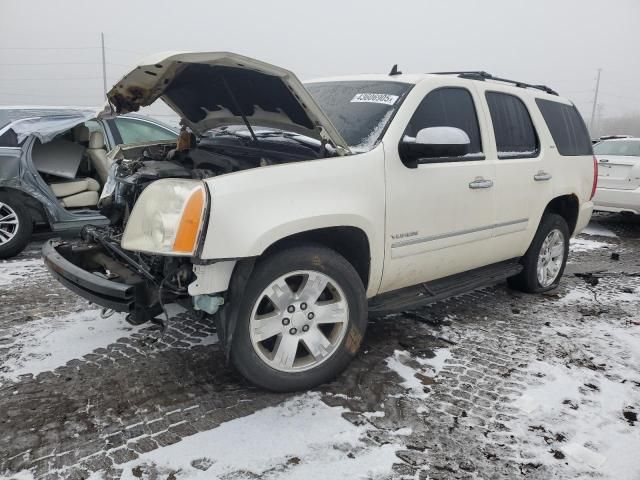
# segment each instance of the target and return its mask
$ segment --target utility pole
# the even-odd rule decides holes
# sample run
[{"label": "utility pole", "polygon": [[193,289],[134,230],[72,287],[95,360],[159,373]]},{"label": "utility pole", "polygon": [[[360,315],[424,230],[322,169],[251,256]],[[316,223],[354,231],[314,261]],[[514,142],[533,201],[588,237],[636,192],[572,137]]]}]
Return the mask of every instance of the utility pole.
[{"label": "utility pole", "polygon": [[103,84],[103,92],[106,100],[107,95],[106,62],[105,47],[104,38],[104,34],[105,33],[101,32],[101,40],[102,62]]},{"label": "utility pole", "polygon": [[599,135],[606,134],[606,132],[602,132],[602,124],[604,105],[601,103],[597,105],[596,121],[594,125],[594,130],[599,130]]},{"label": "utility pole", "polygon": [[596,84],[594,98],[593,102],[591,118],[589,128],[592,134],[593,134],[593,130],[594,124],[597,105],[598,96],[600,80],[601,72],[602,68],[598,68],[597,75]]}]

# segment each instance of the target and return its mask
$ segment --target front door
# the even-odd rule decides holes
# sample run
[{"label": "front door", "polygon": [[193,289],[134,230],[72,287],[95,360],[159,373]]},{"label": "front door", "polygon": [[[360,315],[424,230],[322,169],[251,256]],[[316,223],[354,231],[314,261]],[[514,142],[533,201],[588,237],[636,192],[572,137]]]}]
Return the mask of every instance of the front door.
[{"label": "front door", "polygon": [[[478,120],[477,93],[462,86],[451,85],[455,80],[445,78],[425,86],[418,84],[403,106],[404,114],[395,119],[394,124],[398,134],[389,131],[384,141],[387,185],[386,196],[387,202],[384,270],[380,293],[443,277],[482,266],[491,246],[493,224],[495,163],[484,158],[483,146],[487,141],[487,133]],[[470,153],[462,157],[432,158],[429,162],[412,166],[398,151],[398,141],[405,136],[414,137],[422,128],[448,126],[465,130],[470,140]],[[408,110],[411,97],[418,104],[415,110]]]}]

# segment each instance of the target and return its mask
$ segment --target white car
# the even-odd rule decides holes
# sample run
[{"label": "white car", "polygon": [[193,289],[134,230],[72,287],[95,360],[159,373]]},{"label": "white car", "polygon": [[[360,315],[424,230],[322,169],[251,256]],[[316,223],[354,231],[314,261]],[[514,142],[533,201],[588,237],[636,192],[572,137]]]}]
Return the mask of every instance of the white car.
[{"label": "white car", "polygon": [[640,138],[617,138],[600,142],[594,145],[594,152],[598,161],[598,186],[594,200],[595,210],[633,214],[640,214]]},{"label": "white car", "polygon": [[567,259],[570,237],[581,231],[590,219],[596,178],[591,143],[583,121],[573,104],[545,87],[497,79],[483,72],[420,74],[358,75],[301,83],[290,71],[232,53],[182,53],[159,55],[147,60],[118,82],[108,94],[115,113],[130,113],[161,98],[179,114],[185,127],[177,143],[119,149],[99,204],[112,223],[109,227],[84,228],[82,242],[49,241],[42,249],[47,266],[63,284],[104,308],[129,312],[129,322],[140,323],[156,317],[171,300],[214,316],[219,337],[239,371],[254,384],[276,391],[302,390],[329,380],[342,371],[359,349],[366,329],[368,313],[402,311],[509,278],[510,285],[528,292],[542,292],[558,285]]}]

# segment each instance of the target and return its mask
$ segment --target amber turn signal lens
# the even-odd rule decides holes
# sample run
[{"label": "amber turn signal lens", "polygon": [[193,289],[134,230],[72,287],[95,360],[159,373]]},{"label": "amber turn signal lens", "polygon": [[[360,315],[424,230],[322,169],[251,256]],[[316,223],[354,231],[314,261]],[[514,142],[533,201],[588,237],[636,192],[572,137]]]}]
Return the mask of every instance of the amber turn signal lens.
[{"label": "amber turn signal lens", "polygon": [[177,253],[193,253],[195,250],[203,214],[205,202],[205,196],[204,189],[200,188],[192,193],[185,205],[180,221],[173,247],[173,251]]}]

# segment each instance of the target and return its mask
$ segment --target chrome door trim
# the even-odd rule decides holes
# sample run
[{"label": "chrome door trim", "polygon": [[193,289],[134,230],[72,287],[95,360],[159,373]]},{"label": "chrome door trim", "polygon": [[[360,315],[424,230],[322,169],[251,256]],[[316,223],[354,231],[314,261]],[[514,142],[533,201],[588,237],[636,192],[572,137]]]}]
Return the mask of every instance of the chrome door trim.
[{"label": "chrome door trim", "polygon": [[413,238],[392,243],[391,248],[396,248],[409,246],[458,236],[494,229],[523,223],[527,223],[529,219],[525,218],[511,221],[498,223],[479,227],[451,232],[425,237]]}]

